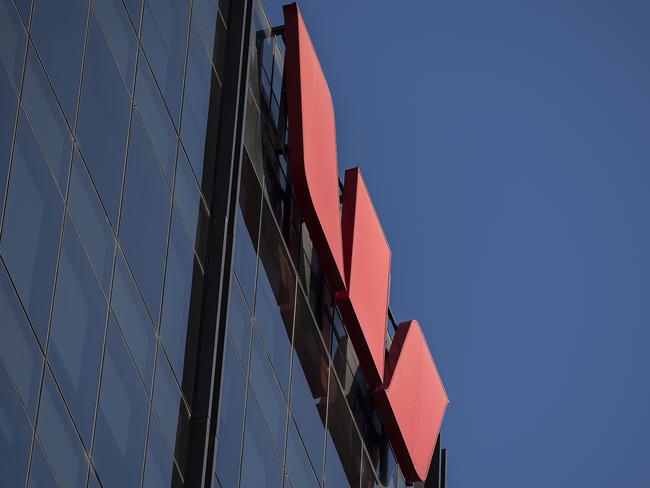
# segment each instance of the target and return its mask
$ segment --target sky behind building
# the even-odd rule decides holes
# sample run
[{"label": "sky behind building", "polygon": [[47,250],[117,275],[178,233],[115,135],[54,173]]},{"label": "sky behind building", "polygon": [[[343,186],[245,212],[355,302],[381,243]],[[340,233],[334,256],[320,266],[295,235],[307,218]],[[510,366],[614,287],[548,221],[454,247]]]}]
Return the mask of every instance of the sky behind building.
[{"label": "sky behind building", "polygon": [[[650,43],[650,3],[639,1],[475,1],[413,3],[303,0],[300,4],[333,94],[337,119],[340,167],[361,166],[393,250],[391,303],[399,321],[416,317],[423,326],[451,399],[442,433],[448,451],[448,484],[452,487],[577,487],[646,486],[650,480],[650,353]],[[281,24],[281,2],[265,1],[274,24]]]}]

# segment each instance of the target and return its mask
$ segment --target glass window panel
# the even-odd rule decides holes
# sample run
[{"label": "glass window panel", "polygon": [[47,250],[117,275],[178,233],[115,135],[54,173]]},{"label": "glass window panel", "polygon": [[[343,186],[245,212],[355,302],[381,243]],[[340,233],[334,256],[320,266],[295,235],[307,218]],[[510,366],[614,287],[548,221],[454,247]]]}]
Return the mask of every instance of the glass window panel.
[{"label": "glass window panel", "polygon": [[95,14],[98,18],[104,34],[108,40],[114,57],[124,78],[129,91],[132,89],[137,51],[137,44],[134,31],[123,5],[120,0],[94,0],[93,5]]},{"label": "glass window panel", "polygon": [[144,477],[144,487],[148,488],[171,487],[182,486],[182,479],[168,446],[163,436],[161,428],[155,414],[150,416],[150,425]]},{"label": "glass window panel", "polygon": [[361,465],[361,488],[372,488],[382,486],[378,484],[376,475],[375,474],[372,463],[364,449],[362,452]]},{"label": "glass window panel", "polygon": [[33,450],[29,481],[29,488],[50,488],[59,486],[54,476],[48,461],[38,440],[36,437]]},{"label": "glass window panel", "polygon": [[287,436],[286,469],[290,480],[293,486],[306,487],[318,487],[318,482],[309,458],[294,422],[290,420]]},{"label": "glass window panel", "polygon": [[120,76],[106,40],[102,34],[93,15],[90,24],[79,120],[77,134],[82,153],[112,223],[116,227],[123,173],[125,148],[128,130],[130,103],[128,93]]},{"label": "glass window panel", "polygon": [[181,469],[181,474],[185,474],[185,462],[189,431],[189,412],[181,396],[181,392],[172,373],[167,359],[163,351],[159,348],[157,361],[154,394],[154,406],[160,420],[163,431],[172,449]]},{"label": "glass window panel", "polygon": [[[4,108],[0,112],[0,197],[4,202],[4,194],[6,186],[6,181],[14,132],[17,101],[16,95],[5,71],[0,67],[0,106]],[[0,208],[0,217],[2,212]]]},{"label": "glass window panel", "polygon": [[78,92],[83,50],[83,40],[87,17],[88,0],[69,0],[64,2],[42,1],[35,4],[32,16],[31,35],[36,45],[69,122],[74,120]]},{"label": "glass window panel", "polygon": [[299,289],[297,303],[294,338],[294,355],[292,371],[291,410],[306,448],[319,477],[320,477],[320,467],[323,463],[324,429],[326,410],[329,364],[328,357],[318,329],[304,294]]},{"label": "glass window panel", "polygon": [[179,116],[182,88],[186,39],[187,35],[189,7],[187,2],[174,0],[162,0],[155,3],[145,2],[142,38],[142,43],[173,119],[177,124]]},{"label": "glass window panel", "polygon": [[149,311],[157,325],[162,289],[162,282],[168,223],[171,197],[163,176],[156,162],[138,118],[134,116],[131,133],[129,156],[124,193],[124,207],[120,232],[120,238],[126,256]]},{"label": "glass window panel", "polygon": [[62,193],[65,194],[67,182],[71,145],[71,136],[62,113],[55,99],[42,67],[35,54],[33,47],[30,47],[26,68],[25,79],[23,89],[22,102],[27,115],[40,143],[46,158],[56,178]]},{"label": "glass window panel", "polygon": [[111,306],[117,320],[146,387],[150,392],[152,380],[155,349],[155,336],[153,326],[145,308],[144,304],[121,252],[117,252],[115,274],[111,302]]},{"label": "glass window panel", "polygon": [[87,488],[102,488],[100,483],[95,472],[91,469],[90,471],[89,478],[87,486]]},{"label": "glass window panel", "polygon": [[296,280],[282,240],[269,207],[264,203],[260,247],[260,265],[258,271],[257,291],[255,301],[255,318],[273,365],[284,391],[287,392],[289,377],[289,365],[291,354],[291,343]]},{"label": "glass window panel", "polygon": [[42,344],[45,344],[61,226],[63,203],[54,181],[28,123],[21,117],[18,129],[11,180],[9,186],[0,251]]},{"label": "glass window panel", "polygon": [[336,377],[333,370],[330,375],[330,382],[328,400],[328,417],[326,443],[327,441],[326,468],[326,487],[331,488],[342,486],[343,476],[347,477],[349,485],[354,487],[359,486],[361,470],[361,439],[353,417],[346,400],[345,394]]},{"label": "glass window panel", "polygon": [[75,151],[72,167],[70,188],[68,198],[68,207],[85,248],[91,258],[94,267],[106,295],[108,295],[112,270],[115,239],[110,227],[110,224],[103,208],[84,164],[79,155],[78,151]]},{"label": "glass window panel", "polygon": [[248,398],[241,475],[240,488],[276,488],[281,484],[282,478],[281,463],[276,454],[273,444],[256,399],[250,392]]},{"label": "glass window panel", "polygon": [[210,47],[214,44],[215,29],[217,22],[218,13],[217,0],[193,0],[192,7],[193,17],[200,30],[206,46]]},{"label": "glass window panel", "polygon": [[26,477],[32,431],[18,394],[15,390],[1,355],[0,357],[0,482],[0,486],[7,487],[22,486]]},{"label": "glass window panel", "polygon": [[174,165],[176,159],[177,137],[176,132],[152,74],[143,56],[141,56],[138,69],[135,99],[135,104],[136,111],[140,116],[157,158],[164,172],[170,187],[172,186]]},{"label": "glass window panel", "polygon": [[137,486],[140,482],[145,443],[145,439],[148,411],[148,400],[133,363],[125,346],[118,328],[113,324],[109,327],[103,370],[93,452],[95,465],[104,487],[116,487]]},{"label": "glass window panel", "polygon": [[241,176],[239,202],[237,209],[234,250],[234,269],[247,301],[251,309],[253,308],[253,299],[254,295],[257,261],[257,251],[262,197],[260,185],[248,158],[244,156]]},{"label": "glass window panel", "polygon": [[49,371],[46,371],[40,403],[37,431],[53,471],[61,486],[73,488],[84,486],[87,471],[87,465],[86,456],[58,390]]},{"label": "glass window panel", "polygon": [[196,247],[196,238],[198,230],[199,213],[206,214],[200,194],[199,188],[191,170],[184,151],[180,147],[177,167],[176,180],[174,191],[174,195],[184,223],[186,230],[191,242],[192,248]]},{"label": "glass window panel", "polygon": [[142,6],[142,0],[123,0],[132,23],[137,31],[139,31],[140,22]]},{"label": "glass window panel", "polygon": [[14,4],[15,3],[24,21],[25,25],[27,25],[29,19],[32,1],[30,0],[14,0]]},{"label": "glass window panel", "polygon": [[251,323],[252,321],[250,312],[246,305],[240,289],[235,279],[231,280],[230,303],[228,315],[227,329],[238,353],[240,359],[243,364],[248,364],[248,353],[250,345]]},{"label": "glass window panel", "polygon": [[6,362],[9,370],[32,419],[34,418],[37,397],[40,384],[40,377],[43,360],[42,354],[13,287],[3,265],[0,264],[0,316],[3,323],[0,327],[0,351]]},{"label": "glass window panel", "polygon": [[[216,138],[207,136],[208,127],[210,123],[210,131],[214,131],[217,123],[218,111],[216,107],[220,93],[220,86],[212,67],[211,61],[207,53],[194,23],[192,23],[188,56],[181,136],[188,153],[189,160],[197,179],[201,182],[205,154],[213,154],[216,148]],[[206,152],[206,143],[211,145]],[[211,115],[213,120],[208,120]]]},{"label": "glass window panel", "polygon": [[6,69],[13,81],[15,88],[20,86],[25,51],[26,35],[24,27],[14,6],[11,1],[4,1],[0,6],[0,58]]},{"label": "glass window panel", "polygon": [[200,313],[202,283],[203,273],[195,258],[194,254],[176,211],[173,211],[172,226],[167,261],[163,309],[161,321],[161,337],[166,351],[169,355],[170,361],[178,379],[182,383],[188,331],[192,329],[192,325],[198,322]]},{"label": "glass window panel", "polygon": [[53,315],[48,356],[60,386],[81,434],[83,441],[89,446],[95,408],[101,354],[106,318],[106,301],[96,277],[84,251],[74,228],[68,219],[65,228]]},{"label": "glass window panel", "polygon": [[244,373],[236,357],[232,345],[226,341],[225,355],[220,396],[218,434],[216,453],[215,471],[223,487],[233,487],[237,486],[240,462],[240,453],[245,403],[245,380]]},{"label": "glass window panel", "polygon": [[250,378],[251,385],[257,397],[263,400],[264,405],[263,414],[278,452],[282,452],[284,445],[284,441],[287,413],[287,406],[286,402],[260,339],[259,334],[253,332]]}]

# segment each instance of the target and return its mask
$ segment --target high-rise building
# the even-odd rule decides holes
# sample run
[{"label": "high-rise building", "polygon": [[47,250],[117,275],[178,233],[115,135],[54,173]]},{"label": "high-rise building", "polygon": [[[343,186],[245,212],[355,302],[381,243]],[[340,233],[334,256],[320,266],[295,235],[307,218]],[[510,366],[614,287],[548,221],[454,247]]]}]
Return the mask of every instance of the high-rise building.
[{"label": "high-rise building", "polygon": [[[404,432],[402,418],[386,389],[368,377],[372,360],[363,350],[364,324],[351,324],[328,272],[321,240],[309,236],[317,224],[295,195],[305,191],[292,175],[293,128],[298,124],[300,93],[300,47],[285,45],[285,26],[271,26],[259,0],[0,0],[0,487],[333,487],[401,487],[417,479],[413,445],[422,447],[429,476],[419,486],[444,486],[445,455],[438,434],[446,399],[441,385],[434,395],[441,408],[410,404],[405,407],[420,412],[434,439],[416,439],[417,432]],[[396,358],[414,344],[407,326],[398,326],[385,306],[380,361],[397,381]],[[335,176],[337,216],[343,190]],[[293,66],[284,66],[285,52],[294,48]],[[440,382],[423,367],[425,379]]]}]

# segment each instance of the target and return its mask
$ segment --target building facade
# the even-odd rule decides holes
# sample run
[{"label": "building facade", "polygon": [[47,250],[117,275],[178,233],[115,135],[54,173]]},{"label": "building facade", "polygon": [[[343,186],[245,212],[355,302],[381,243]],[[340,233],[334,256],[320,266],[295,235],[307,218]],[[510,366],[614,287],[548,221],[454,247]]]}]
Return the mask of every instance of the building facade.
[{"label": "building facade", "polygon": [[[406,482],[338,307],[296,201],[292,185],[288,141],[283,26],[271,26],[258,0],[0,0],[0,487],[167,487],[403,487]],[[438,440],[425,486],[444,486],[445,453]],[[397,325],[389,313],[387,349]]]}]

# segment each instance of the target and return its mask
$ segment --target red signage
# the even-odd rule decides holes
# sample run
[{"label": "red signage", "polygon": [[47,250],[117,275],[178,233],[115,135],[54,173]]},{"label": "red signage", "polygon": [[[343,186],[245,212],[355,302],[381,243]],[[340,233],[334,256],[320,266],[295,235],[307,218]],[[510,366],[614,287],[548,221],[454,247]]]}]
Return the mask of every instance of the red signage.
[{"label": "red signage", "polygon": [[335,292],[337,302],[365,375],[373,391],[373,398],[407,482],[415,482],[426,478],[448,400],[445,390],[419,324],[414,320],[399,324],[389,351],[385,352],[391,255],[391,251],[359,169],[346,170],[345,176],[342,208],[340,203],[334,110],[328,85],[298,7],[295,3],[284,6],[286,55],[285,60],[285,80],[287,92],[291,170],[296,198],[329,283]]}]

